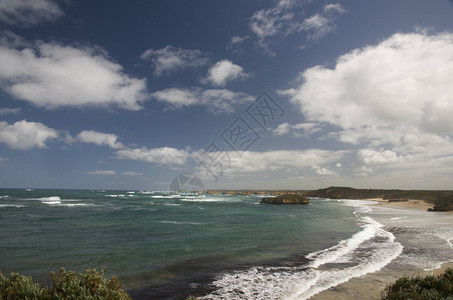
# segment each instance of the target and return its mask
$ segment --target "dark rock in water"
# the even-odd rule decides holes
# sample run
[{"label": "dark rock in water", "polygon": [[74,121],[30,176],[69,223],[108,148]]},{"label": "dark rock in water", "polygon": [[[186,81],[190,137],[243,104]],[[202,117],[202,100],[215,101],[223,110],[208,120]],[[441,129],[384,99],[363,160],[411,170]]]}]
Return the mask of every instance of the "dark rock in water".
[{"label": "dark rock in water", "polygon": [[272,204],[309,204],[309,199],[301,195],[285,194],[280,196],[274,197],[266,197],[262,198],[261,203]]}]

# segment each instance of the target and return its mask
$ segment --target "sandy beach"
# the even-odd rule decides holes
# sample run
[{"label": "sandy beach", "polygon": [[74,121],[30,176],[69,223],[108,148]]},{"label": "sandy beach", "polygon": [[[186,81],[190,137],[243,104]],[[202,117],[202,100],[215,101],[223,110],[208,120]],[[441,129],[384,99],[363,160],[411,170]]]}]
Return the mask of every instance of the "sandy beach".
[{"label": "sandy beach", "polygon": [[[309,298],[311,300],[344,300],[367,299],[381,299],[381,295],[386,286],[402,276],[415,276],[436,275],[442,273],[445,269],[453,267],[453,263],[450,257],[445,257],[445,262],[435,267],[426,269],[402,263],[402,258],[396,259],[379,271],[355,278],[317,294]],[[432,207],[433,205],[422,200],[410,199],[408,201],[396,202],[389,202],[380,198],[366,199],[366,201],[376,202],[369,207],[373,208],[386,208],[401,212],[405,211],[418,213],[425,217],[434,219],[440,216],[453,224],[453,216],[450,212],[446,213],[442,213],[428,212],[427,209]],[[394,222],[391,223],[392,231],[399,242],[403,245],[404,249],[403,254],[412,251],[415,258],[418,250],[421,253],[424,249],[418,249],[412,244],[405,241],[406,237],[400,237],[399,232],[404,232],[411,226],[406,223],[400,227]],[[390,227],[390,224],[380,221],[385,226]],[[389,220],[396,220],[397,216]],[[450,250],[453,254],[453,249]]]}]

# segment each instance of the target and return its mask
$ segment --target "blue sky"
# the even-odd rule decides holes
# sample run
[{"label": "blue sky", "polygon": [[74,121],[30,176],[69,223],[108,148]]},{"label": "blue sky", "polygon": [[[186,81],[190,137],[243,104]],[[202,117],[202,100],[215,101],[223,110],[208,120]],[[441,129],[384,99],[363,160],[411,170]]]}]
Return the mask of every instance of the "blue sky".
[{"label": "blue sky", "polygon": [[453,1],[360,1],[356,0],[334,1],[257,0],[235,1],[100,1],[0,0],[0,187],[119,189],[168,189],[171,180],[180,173],[196,173],[203,181],[206,188],[219,189],[312,189],[334,185],[368,188],[450,189],[453,172],[453,17]]}]

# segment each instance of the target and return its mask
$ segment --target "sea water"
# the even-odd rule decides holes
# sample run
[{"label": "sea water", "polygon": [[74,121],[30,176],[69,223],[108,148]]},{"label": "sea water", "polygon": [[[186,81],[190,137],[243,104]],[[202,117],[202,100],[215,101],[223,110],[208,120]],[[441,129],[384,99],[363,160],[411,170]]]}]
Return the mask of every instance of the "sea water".
[{"label": "sea water", "polygon": [[[48,272],[64,267],[68,270],[83,271],[88,268],[104,269],[107,276],[118,275],[125,289],[136,299],[183,299],[193,292],[203,299],[305,299],[319,292],[355,277],[379,270],[401,255],[404,249],[389,228],[379,221],[403,222],[405,217],[400,214],[384,217],[368,206],[352,204],[346,201],[312,198],[309,205],[274,205],[260,204],[261,196],[192,194],[159,191],[37,190],[0,189],[0,269],[3,273],[16,272],[32,276],[45,283]],[[449,239],[449,233],[439,231],[439,235],[445,235]]]}]

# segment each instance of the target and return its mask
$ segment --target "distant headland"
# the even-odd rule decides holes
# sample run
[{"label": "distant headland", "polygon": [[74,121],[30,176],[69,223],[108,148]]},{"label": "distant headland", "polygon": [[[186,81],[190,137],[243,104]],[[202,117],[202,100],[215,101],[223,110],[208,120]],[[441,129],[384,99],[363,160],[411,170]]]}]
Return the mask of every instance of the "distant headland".
[{"label": "distant headland", "polygon": [[360,199],[381,198],[390,202],[403,201],[408,201],[408,199],[415,199],[425,201],[434,205],[430,211],[453,211],[453,190],[411,190],[389,189],[357,189],[349,187],[331,187],[314,190],[206,190],[205,193],[210,194],[229,194],[252,195],[263,195],[264,198],[269,195],[273,196],[286,195],[299,195],[303,197],[314,197],[336,199]]}]

